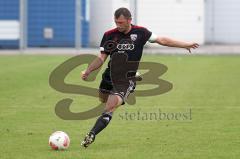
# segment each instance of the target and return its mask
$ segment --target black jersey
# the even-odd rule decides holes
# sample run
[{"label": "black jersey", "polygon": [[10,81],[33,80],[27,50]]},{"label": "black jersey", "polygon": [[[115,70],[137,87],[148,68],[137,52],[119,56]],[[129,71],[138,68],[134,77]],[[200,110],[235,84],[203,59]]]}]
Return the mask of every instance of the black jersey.
[{"label": "black jersey", "polygon": [[106,32],[105,33],[102,39],[100,46],[101,53],[104,53],[110,55],[110,60],[108,64],[108,67],[105,72],[103,76],[103,80],[111,81],[110,74],[110,66],[111,68],[110,62],[114,63],[116,61],[112,61],[113,59],[112,57],[116,54],[125,54],[127,57],[127,61],[138,62],[141,60],[143,49],[144,46],[151,36],[152,32],[143,27],[132,25],[132,27],[130,31],[126,34],[123,33],[118,31],[117,28],[111,30]]}]

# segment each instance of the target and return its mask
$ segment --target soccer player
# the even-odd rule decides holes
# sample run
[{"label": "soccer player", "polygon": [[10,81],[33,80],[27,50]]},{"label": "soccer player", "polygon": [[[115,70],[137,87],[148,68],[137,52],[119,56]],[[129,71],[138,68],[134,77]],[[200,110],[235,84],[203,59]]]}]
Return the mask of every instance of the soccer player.
[{"label": "soccer player", "polygon": [[[100,68],[108,57],[110,55],[108,66],[102,76],[102,80],[99,87],[99,98],[101,102],[105,103],[105,108],[103,113],[97,120],[95,124],[90,131],[86,136],[82,142],[81,145],[87,148],[95,139],[96,135],[104,129],[108,125],[112,118],[113,113],[119,106],[124,104],[126,100],[130,93],[134,91],[136,82],[132,80],[122,82],[113,82],[112,78],[114,75],[121,76],[121,74],[116,72],[110,72],[115,63],[119,64],[118,63],[118,58],[113,58],[116,54],[122,55],[126,55],[128,61],[132,61],[139,62],[141,59],[143,48],[146,42],[156,43],[165,46],[183,48],[187,49],[191,54],[191,49],[195,49],[200,46],[196,43],[179,41],[166,37],[161,37],[156,35],[147,29],[143,27],[134,25],[131,24],[132,20],[130,11],[126,8],[119,8],[114,12],[114,17],[116,28],[105,32],[100,45],[100,53],[96,59],[90,64],[86,70],[82,72],[82,79],[86,80],[91,72]],[[134,71],[129,74],[129,77],[135,76],[137,70],[138,64]],[[123,65],[115,67],[124,67],[124,63]],[[125,76],[126,75],[122,75],[124,80]]]}]

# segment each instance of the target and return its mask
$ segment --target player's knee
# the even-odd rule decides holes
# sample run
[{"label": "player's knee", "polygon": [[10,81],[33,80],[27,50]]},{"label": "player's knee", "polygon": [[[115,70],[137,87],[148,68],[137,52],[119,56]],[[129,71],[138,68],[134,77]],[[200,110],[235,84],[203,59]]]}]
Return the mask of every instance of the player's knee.
[{"label": "player's knee", "polygon": [[122,104],[122,100],[120,96],[119,99],[117,95],[117,99],[115,96],[114,98],[110,97],[111,98],[107,101],[105,110],[108,112],[113,112],[118,106]]}]

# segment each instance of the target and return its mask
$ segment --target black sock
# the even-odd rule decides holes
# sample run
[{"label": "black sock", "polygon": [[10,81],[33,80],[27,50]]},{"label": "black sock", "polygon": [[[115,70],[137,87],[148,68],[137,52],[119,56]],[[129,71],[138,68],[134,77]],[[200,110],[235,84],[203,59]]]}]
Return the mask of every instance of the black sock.
[{"label": "black sock", "polygon": [[97,120],[94,126],[91,130],[91,132],[95,134],[96,135],[104,129],[109,123],[112,117],[112,112],[106,112],[102,114]]}]

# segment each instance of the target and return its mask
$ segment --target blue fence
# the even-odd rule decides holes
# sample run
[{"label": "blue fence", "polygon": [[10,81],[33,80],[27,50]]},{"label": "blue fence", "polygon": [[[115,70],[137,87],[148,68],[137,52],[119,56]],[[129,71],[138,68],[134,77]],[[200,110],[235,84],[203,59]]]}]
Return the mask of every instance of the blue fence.
[{"label": "blue fence", "polygon": [[[0,20],[19,20],[19,0],[0,0]],[[0,40],[0,48],[18,48],[19,40]]]}]

